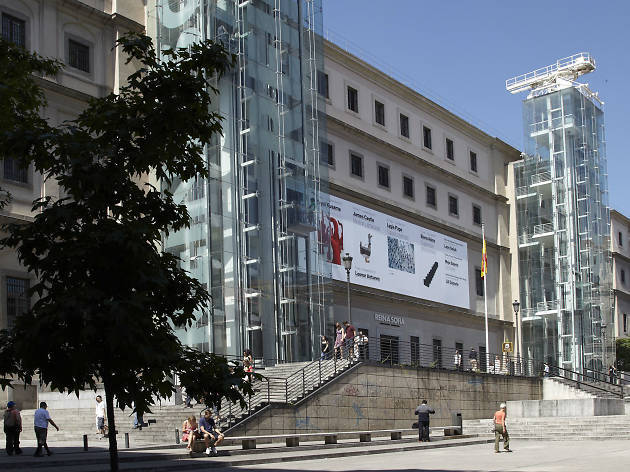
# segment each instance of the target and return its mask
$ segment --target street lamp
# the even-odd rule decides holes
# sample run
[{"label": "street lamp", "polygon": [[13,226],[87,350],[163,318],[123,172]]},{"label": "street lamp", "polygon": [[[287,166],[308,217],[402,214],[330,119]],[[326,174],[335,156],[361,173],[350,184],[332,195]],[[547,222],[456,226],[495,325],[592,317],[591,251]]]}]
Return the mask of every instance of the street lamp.
[{"label": "street lamp", "polygon": [[518,317],[518,313],[520,308],[520,304],[518,300],[514,300],[512,304],[514,311],[515,315],[516,331],[516,349],[517,365],[520,369],[520,351],[519,353],[520,347],[519,328]]},{"label": "street lamp", "polygon": [[351,272],[353,258],[347,253],[342,259],[347,275],[347,300],[348,320],[350,324],[352,323],[351,314],[351,310],[350,287],[350,270]]}]

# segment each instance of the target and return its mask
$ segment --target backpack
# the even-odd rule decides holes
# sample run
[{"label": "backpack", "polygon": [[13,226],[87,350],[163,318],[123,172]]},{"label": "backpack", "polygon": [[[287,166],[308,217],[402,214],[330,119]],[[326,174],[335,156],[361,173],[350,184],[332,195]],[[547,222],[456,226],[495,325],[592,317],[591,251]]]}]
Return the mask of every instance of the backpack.
[{"label": "backpack", "polygon": [[17,417],[16,410],[6,410],[4,413],[4,426],[10,428],[17,426]]}]

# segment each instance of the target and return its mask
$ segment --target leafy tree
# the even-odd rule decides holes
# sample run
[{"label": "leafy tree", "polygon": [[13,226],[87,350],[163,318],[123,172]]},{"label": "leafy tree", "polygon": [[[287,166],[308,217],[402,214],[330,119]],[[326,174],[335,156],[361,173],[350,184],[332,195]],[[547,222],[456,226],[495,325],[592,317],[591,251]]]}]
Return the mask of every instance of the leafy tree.
[{"label": "leafy tree", "polygon": [[630,338],[620,338],[616,340],[616,350],[617,366],[625,371],[630,371]]},{"label": "leafy tree", "polygon": [[[38,279],[31,290],[35,300],[31,309],[17,319],[13,328],[0,334],[0,378],[4,389],[13,375],[30,384],[37,374],[40,382],[64,393],[96,388],[99,381],[104,384],[109,431],[116,431],[114,398],[120,408],[135,406],[137,413],[147,412],[154,399],[170,397],[175,389],[169,377],[175,371],[189,390],[203,393],[208,403],[224,397],[244,403],[243,394],[252,394],[251,385],[243,380],[243,367],[229,368],[225,359],[182,346],[172,326],[191,326],[195,311],[209,305],[211,299],[204,286],[179,267],[178,258],[161,250],[161,235],[189,226],[189,215],[185,206],[174,202],[173,195],[150,184],[147,176],[152,174],[165,183],[208,176],[202,150],[221,129],[220,115],[208,111],[215,90],[206,77],[221,77],[234,61],[220,45],[208,41],[191,46],[190,50],[164,51],[165,60],[159,61],[149,37],[133,34],[117,41],[129,60],[140,66],[119,93],[92,100],[76,119],[52,127],[40,113],[47,103],[35,76],[54,76],[62,65],[2,41],[0,45],[0,157],[18,158],[24,167],[31,165],[47,179],[56,181],[66,197],[55,199],[49,196],[33,202],[34,222],[7,226],[0,247],[15,248],[20,262]],[[109,434],[111,470],[118,470],[116,434]]]}]

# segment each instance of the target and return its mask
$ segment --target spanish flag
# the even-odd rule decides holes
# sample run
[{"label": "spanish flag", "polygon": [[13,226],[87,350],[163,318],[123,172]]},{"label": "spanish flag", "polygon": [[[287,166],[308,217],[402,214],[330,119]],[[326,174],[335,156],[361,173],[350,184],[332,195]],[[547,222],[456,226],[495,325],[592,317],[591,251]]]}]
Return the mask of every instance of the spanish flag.
[{"label": "spanish flag", "polygon": [[485,235],[484,233],[483,240],[482,256],[481,267],[481,277],[484,278],[487,274],[488,271],[487,266],[487,255],[486,246]]}]

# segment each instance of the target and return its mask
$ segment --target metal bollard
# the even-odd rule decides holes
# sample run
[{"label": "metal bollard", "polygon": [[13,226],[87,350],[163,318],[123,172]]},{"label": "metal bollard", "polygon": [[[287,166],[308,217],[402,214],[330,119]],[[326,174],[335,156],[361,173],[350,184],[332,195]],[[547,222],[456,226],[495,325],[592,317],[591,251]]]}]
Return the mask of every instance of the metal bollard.
[{"label": "metal bollard", "polygon": [[175,429],[175,442],[176,444],[180,444],[180,440],[179,431],[178,429]]},{"label": "metal bollard", "polygon": [[125,448],[129,448],[130,447],[129,440],[129,434],[127,431],[125,434]]},{"label": "metal bollard", "polygon": [[83,436],[83,451],[88,451],[88,436],[89,435],[85,434]]}]

